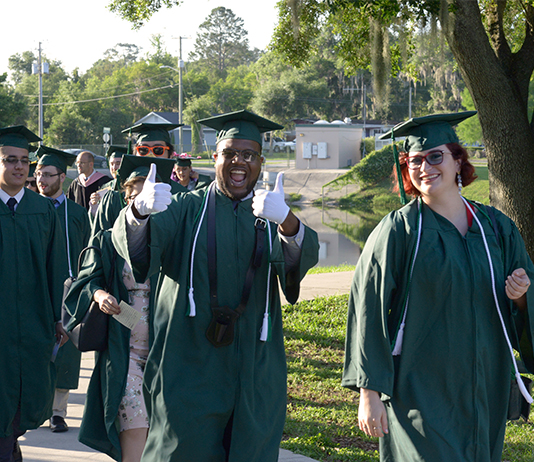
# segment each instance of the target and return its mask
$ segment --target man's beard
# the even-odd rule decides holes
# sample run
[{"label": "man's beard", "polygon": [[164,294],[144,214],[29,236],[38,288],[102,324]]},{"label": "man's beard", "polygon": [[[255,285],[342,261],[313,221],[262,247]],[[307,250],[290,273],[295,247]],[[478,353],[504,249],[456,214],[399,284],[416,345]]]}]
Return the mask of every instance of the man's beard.
[{"label": "man's beard", "polygon": [[51,197],[57,193],[57,192],[60,188],[61,187],[59,178],[56,178],[56,182],[50,185],[49,186],[47,192],[46,190],[46,195],[47,197]]},{"label": "man's beard", "polygon": [[230,191],[229,185],[230,179],[225,179],[223,173],[216,170],[216,178],[218,187],[222,193],[229,198],[234,201],[239,201],[248,196],[253,189],[256,184],[258,178],[248,184],[246,189],[242,192],[236,195]]}]

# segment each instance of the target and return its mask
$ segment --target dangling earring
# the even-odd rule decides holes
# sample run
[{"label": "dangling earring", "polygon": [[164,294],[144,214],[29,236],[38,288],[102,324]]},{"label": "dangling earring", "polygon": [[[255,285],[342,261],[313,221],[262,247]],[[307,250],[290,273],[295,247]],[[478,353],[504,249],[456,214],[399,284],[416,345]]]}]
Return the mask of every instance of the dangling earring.
[{"label": "dangling earring", "polygon": [[457,181],[459,193],[461,196],[463,186],[462,183],[462,178],[460,172],[458,172],[457,175]]}]

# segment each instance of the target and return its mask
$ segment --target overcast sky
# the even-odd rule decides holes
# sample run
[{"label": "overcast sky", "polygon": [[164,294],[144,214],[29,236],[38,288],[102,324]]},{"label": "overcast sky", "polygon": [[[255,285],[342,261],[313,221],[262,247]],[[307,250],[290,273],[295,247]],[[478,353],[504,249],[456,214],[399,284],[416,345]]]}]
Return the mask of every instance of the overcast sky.
[{"label": "overcast sky", "polygon": [[43,52],[49,59],[61,61],[64,69],[70,73],[77,67],[83,73],[102,57],[107,49],[112,48],[118,43],[130,43],[141,47],[142,56],[151,50],[150,37],[155,34],[161,34],[167,51],[178,57],[179,43],[178,37],[192,37],[182,41],[182,55],[185,60],[193,48],[198,26],[203,22],[213,9],[222,6],[232,10],[234,14],[244,20],[244,27],[248,32],[249,46],[264,49],[268,46],[277,19],[276,4],[278,0],[184,0],[180,6],[161,10],[139,31],[133,31],[130,24],[105,8],[111,0],[21,0],[2,2],[2,43],[0,47],[0,74],[8,71],[8,60],[11,55],[31,50],[37,53],[40,41]]}]

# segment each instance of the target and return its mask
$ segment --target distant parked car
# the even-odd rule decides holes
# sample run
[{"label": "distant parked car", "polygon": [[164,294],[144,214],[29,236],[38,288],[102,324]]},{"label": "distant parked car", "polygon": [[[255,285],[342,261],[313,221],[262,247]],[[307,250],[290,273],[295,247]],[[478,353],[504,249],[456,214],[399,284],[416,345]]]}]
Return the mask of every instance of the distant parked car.
[{"label": "distant parked car", "polygon": [[108,168],[108,163],[107,158],[103,156],[97,155],[86,149],[65,149],[64,151],[72,154],[77,155],[76,156],[82,152],[90,152],[94,157],[94,167],[98,169],[99,168],[105,169]]},{"label": "distant parked car", "polygon": [[[295,141],[285,141],[278,137],[274,137],[272,143],[272,150],[276,153],[285,151],[288,146],[292,152],[293,150],[294,152],[296,143]],[[262,149],[265,151],[269,151],[270,147],[270,141],[264,141]]]}]

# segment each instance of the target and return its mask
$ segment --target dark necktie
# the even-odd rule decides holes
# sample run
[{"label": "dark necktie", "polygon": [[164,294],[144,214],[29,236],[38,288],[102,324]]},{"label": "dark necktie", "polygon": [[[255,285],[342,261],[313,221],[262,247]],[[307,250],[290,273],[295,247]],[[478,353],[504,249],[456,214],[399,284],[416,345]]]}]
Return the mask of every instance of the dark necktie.
[{"label": "dark necktie", "polygon": [[54,208],[58,208],[60,204],[60,202],[56,199],[52,199],[53,205],[56,207]]},{"label": "dark necktie", "polygon": [[14,215],[15,212],[15,205],[17,204],[17,200],[13,197],[10,197],[7,202],[7,205],[10,210]]}]

